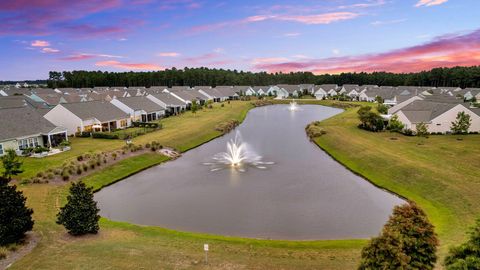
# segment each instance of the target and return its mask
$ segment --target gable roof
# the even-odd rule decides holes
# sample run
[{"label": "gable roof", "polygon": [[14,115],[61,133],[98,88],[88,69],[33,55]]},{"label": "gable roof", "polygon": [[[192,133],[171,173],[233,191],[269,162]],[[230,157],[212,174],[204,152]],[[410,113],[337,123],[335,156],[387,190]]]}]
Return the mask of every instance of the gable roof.
[{"label": "gable roof", "polygon": [[[46,119],[39,113],[35,110],[26,106],[21,108],[17,108],[1,109],[0,112],[1,117],[0,118],[0,126],[2,127],[0,130],[0,140],[5,140],[12,139],[20,137],[41,134],[46,134],[58,128],[53,124]],[[60,128],[62,130],[66,129]]]},{"label": "gable roof", "polygon": [[144,96],[138,96],[134,97],[120,98],[117,100],[119,101],[135,111],[142,110],[143,110],[148,113],[156,112],[165,110],[161,107],[161,106],[154,102]]},{"label": "gable roof", "polygon": [[399,110],[413,123],[418,123],[422,122],[427,123],[446,112],[460,104],[444,103],[434,102],[422,100],[418,100],[409,104],[401,109]]},{"label": "gable roof", "polygon": [[158,94],[153,94],[151,95],[164,103],[168,106],[185,106],[185,103],[168,93],[156,93]]},{"label": "gable roof", "polygon": [[129,115],[110,103],[105,101],[88,101],[90,102],[70,103],[66,103],[57,106],[62,106],[83,120],[91,119],[94,118],[102,122],[105,122],[114,120],[125,119],[129,117]]}]

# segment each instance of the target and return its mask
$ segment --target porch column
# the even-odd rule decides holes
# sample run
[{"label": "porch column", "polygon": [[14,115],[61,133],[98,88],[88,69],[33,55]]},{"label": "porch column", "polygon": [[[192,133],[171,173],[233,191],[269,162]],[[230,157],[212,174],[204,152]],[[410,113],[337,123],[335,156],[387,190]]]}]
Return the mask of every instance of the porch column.
[{"label": "porch column", "polygon": [[51,137],[50,138],[50,133],[48,133],[47,136],[48,140],[49,148],[52,148]]}]

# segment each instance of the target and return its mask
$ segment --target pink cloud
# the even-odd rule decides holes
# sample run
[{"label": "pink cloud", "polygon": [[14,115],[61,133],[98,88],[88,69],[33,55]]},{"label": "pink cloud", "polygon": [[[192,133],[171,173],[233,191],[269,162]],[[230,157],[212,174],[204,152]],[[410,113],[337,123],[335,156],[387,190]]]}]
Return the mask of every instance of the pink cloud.
[{"label": "pink cloud", "polygon": [[158,53],[157,56],[164,57],[176,57],[180,56],[180,53],[174,52],[161,52],[163,53]]},{"label": "pink cloud", "polygon": [[365,55],[314,59],[303,61],[277,61],[273,63],[254,63],[254,69],[272,72],[310,71],[318,74],[325,73],[356,72],[372,72],[377,71],[400,72],[414,72],[431,69],[437,67],[444,67],[465,66],[480,65],[480,29],[468,34],[443,36],[437,38],[426,44],[400,49],[378,54],[369,54]]},{"label": "pink cloud", "polygon": [[212,24],[203,25],[195,26],[191,28],[186,31],[187,34],[197,34],[203,32],[211,31],[223,28],[259,22],[270,20],[280,21],[284,21],[300,23],[309,25],[324,24],[328,24],[340,21],[353,19],[361,15],[360,14],[351,12],[333,12],[331,13],[327,13],[308,15],[259,15],[247,17],[240,20],[236,20],[220,22]]},{"label": "pink cloud", "polygon": [[60,52],[60,50],[47,47],[43,48],[42,47],[42,52],[45,53],[56,53]]},{"label": "pink cloud", "polygon": [[448,0],[419,0],[419,2],[414,6],[417,7],[426,6],[426,7],[438,5],[448,2]]},{"label": "pink cloud", "polygon": [[52,0],[17,0],[13,1],[0,1],[0,11],[6,14],[2,19],[2,26],[0,29],[0,35],[16,35],[20,34],[39,35],[46,35],[63,30],[65,26],[72,26],[74,21],[85,17],[91,14],[121,6],[125,2],[121,0],[90,0],[74,1]]},{"label": "pink cloud", "polygon": [[45,47],[50,46],[50,43],[48,41],[40,40],[36,40],[31,43],[32,48],[33,47]]},{"label": "pink cloud", "polygon": [[160,66],[155,64],[145,63],[127,63],[116,61],[101,61],[95,63],[95,66],[102,67],[110,67],[122,69],[133,70],[158,70],[165,69]]},{"label": "pink cloud", "polygon": [[61,58],[58,60],[67,61],[78,61],[91,59],[96,58],[125,58],[122,56],[113,55],[105,54],[100,54],[80,53],[76,53],[78,54],[73,54],[66,57]]}]

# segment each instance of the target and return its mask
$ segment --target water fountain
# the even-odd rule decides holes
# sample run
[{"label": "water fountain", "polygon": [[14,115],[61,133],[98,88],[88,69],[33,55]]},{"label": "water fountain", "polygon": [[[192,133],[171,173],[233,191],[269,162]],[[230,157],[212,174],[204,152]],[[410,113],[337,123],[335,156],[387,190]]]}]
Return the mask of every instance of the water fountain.
[{"label": "water fountain", "polygon": [[260,169],[267,169],[266,165],[275,164],[272,162],[266,162],[262,161],[262,157],[258,155],[252,150],[250,148],[248,144],[242,141],[240,132],[237,131],[234,138],[227,142],[227,152],[216,153],[213,157],[214,162],[203,163],[212,167],[211,171],[216,171],[228,168],[232,168],[243,173],[247,167],[254,167]]},{"label": "water fountain", "polygon": [[292,103],[291,101],[288,109],[291,111],[296,111],[300,108],[299,107],[296,101],[293,98]]}]

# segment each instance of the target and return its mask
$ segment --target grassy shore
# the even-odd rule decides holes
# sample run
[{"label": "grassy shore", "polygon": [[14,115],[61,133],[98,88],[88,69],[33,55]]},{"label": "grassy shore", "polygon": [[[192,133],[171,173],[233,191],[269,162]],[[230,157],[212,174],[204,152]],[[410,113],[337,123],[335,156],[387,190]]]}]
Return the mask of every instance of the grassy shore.
[{"label": "grassy shore", "polygon": [[[75,238],[67,235],[62,227],[55,224],[55,215],[61,205],[65,202],[68,186],[57,186],[49,184],[21,186],[28,199],[28,203],[35,211],[35,231],[42,239],[31,253],[13,265],[11,269],[227,269],[355,269],[358,263],[360,251],[367,240],[302,241],[276,241],[248,239],[181,232],[155,227],[137,225],[101,219],[101,232],[97,235]],[[321,123],[328,133],[317,139],[316,143],[334,157],[354,171],[365,176],[374,183],[416,201],[425,209],[440,233],[441,253],[445,252],[447,246],[463,239],[465,229],[479,211],[478,193],[480,182],[479,161],[479,151],[480,136],[465,136],[461,142],[455,136],[434,136],[426,139],[383,133],[371,133],[357,129],[356,109],[349,109],[343,113]],[[212,110],[200,111],[195,115],[189,112],[183,115],[162,120],[165,129],[136,138],[136,143],[143,143],[155,140],[183,151],[195,147],[220,135],[214,128],[217,123],[232,119],[243,120],[251,105],[247,102],[234,102]],[[122,179],[132,173],[165,161],[165,156],[148,153],[121,161],[85,178],[85,182],[96,189]],[[80,152],[78,145],[85,151],[105,151],[122,146],[122,142],[101,140],[81,139],[73,142],[73,150],[47,161],[36,160],[27,162],[28,169],[37,165],[47,167],[69,158],[75,158]],[[209,266],[202,265],[204,243],[210,243]],[[305,101],[303,102],[335,106],[344,106],[330,101]]]},{"label": "grassy shore", "polygon": [[[34,209],[35,232],[42,238],[37,247],[28,255],[13,265],[10,269],[173,269],[187,269],[191,268],[206,269],[295,269],[302,268],[353,269],[357,266],[360,249],[367,241],[361,240],[318,241],[275,241],[248,239],[179,232],[156,227],[135,225],[101,218],[101,232],[97,235],[75,238],[68,235],[63,228],[55,223],[55,215],[65,200],[69,186],[57,186],[49,184],[34,184],[21,187],[28,199],[28,205]],[[195,114],[189,112],[183,115],[162,120],[165,129],[136,138],[136,143],[143,143],[155,140],[183,151],[193,148],[220,135],[214,128],[216,124],[232,119],[243,120],[251,105],[247,102],[233,102],[212,110],[200,111]],[[166,157],[156,154],[149,153],[123,160],[83,179],[89,185],[96,189],[120,180],[133,173],[165,161]],[[115,141],[80,139],[73,142],[73,151],[51,157],[52,161],[28,160],[27,166],[34,169],[36,165],[47,167],[69,158],[74,158],[82,152],[72,152],[80,146],[86,151],[108,151],[113,148],[122,146]],[[203,265],[203,243],[209,243],[211,248],[208,266]]]},{"label": "grassy shore", "polygon": [[333,157],[353,171],[365,177],[375,184],[416,202],[424,209],[435,226],[440,238],[440,256],[444,256],[450,245],[464,241],[466,230],[480,213],[480,169],[480,136],[476,135],[461,136],[447,135],[438,135],[427,138],[409,137],[389,132],[379,133],[373,133],[357,128],[358,123],[356,109],[352,109],[326,120],[321,123],[327,134],[316,139],[316,143]]}]

